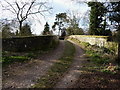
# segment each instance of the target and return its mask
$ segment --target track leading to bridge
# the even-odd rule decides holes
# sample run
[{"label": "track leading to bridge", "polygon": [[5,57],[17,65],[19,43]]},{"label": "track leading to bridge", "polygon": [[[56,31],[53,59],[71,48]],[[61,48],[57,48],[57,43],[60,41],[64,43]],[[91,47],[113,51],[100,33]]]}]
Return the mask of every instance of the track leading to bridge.
[{"label": "track leading to bridge", "polygon": [[44,75],[46,74],[46,73],[49,69],[61,56],[64,50],[64,42],[66,41],[60,40],[60,42],[58,46],[55,50],[53,50],[48,53],[41,56],[37,59],[36,60],[32,60],[29,62],[21,64],[17,66],[12,66],[11,64],[11,67],[5,68],[3,68],[3,74],[2,72],[3,77],[2,86],[3,84],[2,88],[29,88],[37,82],[38,78],[39,78]]},{"label": "track leading to bridge", "polygon": [[[55,50],[50,51],[50,52],[39,57],[38,59],[32,60],[31,61],[14,67],[14,66],[12,67],[3,69],[3,88],[29,88],[37,83],[37,80],[43,76],[46,75],[47,71],[52,67],[50,66],[53,66],[55,62],[57,62],[59,58],[63,55],[63,52],[65,48],[65,41],[61,40],[60,41],[60,42],[58,46]],[[64,73],[61,79],[61,80],[58,81],[54,87],[55,88],[69,88],[76,83],[76,82],[81,74],[80,72],[80,68],[82,67],[81,63],[83,63],[80,61],[84,60],[84,51],[79,47],[81,46],[76,45],[74,42],[70,41],[68,42],[71,42],[75,47],[76,51],[74,57],[73,62],[70,67],[71,68],[68,68],[67,72]],[[7,70],[7,75],[6,73]],[[10,69],[11,68],[13,69]]]},{"label": "track leading to bridge", "polygon": [[84,51],[80,46],[73,42],[74,41],[69,40],[69,42],[73,43],[73,45],[74,45],[76,50],[73,62],[71,66],[68,70],[64,75],[64,77],[59,81],[61,82],[58,82],[54,88],[72,88],[72,87],[76,82],[81,74],[80,69],[82,67],[81,62],[82,64],[82,60],[86,59],[84,57]]}]

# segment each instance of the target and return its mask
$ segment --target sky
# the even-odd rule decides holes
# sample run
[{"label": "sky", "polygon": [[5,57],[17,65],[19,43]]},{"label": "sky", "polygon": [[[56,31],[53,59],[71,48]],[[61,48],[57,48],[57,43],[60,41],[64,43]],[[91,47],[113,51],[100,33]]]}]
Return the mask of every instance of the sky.
[{"label": "sky", "polygon": [[[88,24],[90,24],[86,22],[88,22],[87,19],[83,21],[82,18],[89,18],[89,12],[90,8],[88,7],[86,3],[83,2],[88,1],[92,1],[90,0],[76,0],[76,1],[80,1],[80,3],[77,3],[73,1],[75,0],[49,0],[49,3],[49,5],[53,7],[52,11],[51,9],[51,14],[46,14],[45,17],[44,17],[40,15],[36,15],[38,16],[33,18],[29,17],[28,20],[30,23],[31,21],[31,26],[33,33],[33,34],[40,35],[43,30],[44,30],[44,26],[46,22],[48,22],[51,28],[54,23],[56,14],[61,13],[67,12],[69,11],[67,10],[76,12],[78,13],[80,18],[81,18],[79,25],[79,27],[84,28],[82,29],[88,28]],[[0,19],[5,19],[5,18],[9,19],[16,18],[15,15],[14,15],[8,11],[2,9],[4,8],[1,6],[6,5],[8,5],[4,2],[5,0],[0,0],[0,3],[2,3],[2,5],[0,5]],[[33,1],[31,0],[15,0],[16,1]],[[9,2],[12,3],[10,2],[15,1],[13,0],[9,0]],[[42,1],[46,1],[44,0],[39,0]],[[56,32],[54,33],[57,33],[57,29]],[[8,0],[6,0],[7,2]],[[48,1],[48,0],[45,0],[47,1]]]},{"label": "sky", "polygon": [[[53,8],[52,13],[51,15],[47,16],[46,15],[45,21],[44,19],[41,25],[41,28],[43,31],[45,23],[48,22],[50,25],[51,27],[54,23],[56,14],[70,11],[74,11],[80,13],[80,16],[83,16],[84,13],[86,13],[86,11],[90,9],[87,5],[88,4],[85,4],[81,3],[83,4],[78,4],[74,2],[73,2],[70,0],[52,0],[52,4],[51,2]],[[37,24],[36,27],[37,29],[39,26],[39,24]],[[80,27],[81,25],[84,29],[84,27],[81,22]],[[54,33],[57,33],[57,29],[56,32]]]},{"label": "sky", "polygon": [[[48,22],[50,26],[51,28],[54,23],[56,14],[66,12],[68,12],[68,10],[71,11],[75,11],[82,14],[81,15],[82,17],[85,12],[86,14],[86,11],[90,9],[87,5],[88,4],[78,4],[74,2],[73,2],[70,0],[52,0],[51,3],[51,4],[53,8],[51,12],[52,12],[52,14],[45,17],[46,18],[41,17],[42,21],[41,19],[41,23],[36,22],[34,23],[35,25],[35,33],[39,35],[43,30],[44,28],[45,23]],[[83,26],[81,22],[80,26],[83,28],[85,27]],[[54,32],[56,33],[59,31],[57,30]],[[40,31],[37,29],[40,28]]]},{"label": "sky", "polygon": [[[27,18],[29,19],[27,20],[31,22],[31,27],[34,35],[35,34],[40,35],[43,30],[44,30],[44,26],[46,22],[48,22],[51,28],[54,23],[56,14],[61,13],[68,12],[68,10],[70,11],[74,11],[80,14],[80,17],[83,17],[84,15],[84,13],[88,12],[86,11],[90,9],[85,3],[79,4],[71,0],[49,0],[49,5],[53,7],[52,11],[51,9],[51,14],[44,15],[46,16],[44,17],[40,15],[36,15],[38,16],[33,18],[35,19],[31,18]],[[5,18],[10,19],[15,18],[15,15],[14,15],[8,11],[3,10],[3,7],[1,6],[4,5],[8,5],[4,2],[3,1],[4,0],[0,0],[0,2],[2,2],[2,5],[1,4],[0,7],[0,13],[1,11],[0,15],[0,19],[7,19]],[[79,26],[84,28],[85,24],[84,26],[81,20],[80,24],[81,25]],[[11,2],[14,0],[9,0],[9,2]],[[54,33],[57,33],[57,29],[56,32]],[[20,1],[18,0],[16,0],[18,1]],[[31,0],[27,0],[29,1]],[[83,2],[82,0],[81,2]],[[20,0],[21,1],[23,0]]]}]

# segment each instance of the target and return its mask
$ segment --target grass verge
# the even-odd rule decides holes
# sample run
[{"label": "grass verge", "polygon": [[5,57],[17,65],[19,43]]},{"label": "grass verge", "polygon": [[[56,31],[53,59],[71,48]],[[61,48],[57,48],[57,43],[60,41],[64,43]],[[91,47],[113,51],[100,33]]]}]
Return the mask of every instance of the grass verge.
[{"label": "grass verge", "polygon": [[84,63],[85,66],[84,69],[94,71],[98,71],[108,73],[114,74],[115,73],[119,70],[119,66],[117,64],[116,66],[115,59],[115,54],[108,49],[103,47],[99,47],[95,45],[90,45],[89,43],[81,42],[78,40],[74,38],[71,38],[73,39],[69,39],[75,42],[81,46],[85,51],[85,55],[86,53],[85,57],[88,59],[86,60],[90,63]]},{"label": "grass verge", "polygon": [[2,53],[2,57],[0,57],[0,64],[1,62],[3,67],[10,65],[11,65],[11,64],[16,62],[21,63],[29,61],[33,59],[36,59],[40,57],[40,55],[46,54],[50,52],[58,46],[59,42],[55,44],[55,46],[45,50],[39,50],[31,51],[27,52],[29,51],[23,52],[18,52],[4,51]]},{"label": "grass verge", "polygon": [[71,43],[67,41],[66,43],[65,41],[65,47],[64,52],[62,56],[59,60],[59,61],[54,64],[50,69],[49,71],[48,69],[48,71],[45,76],[44,76],[38,80],[37,85],[36,83],[33,87],[32,85],[32,88],[50,88],[54,87],[54,86],[60,79],[64,73],[66,70],[67,72],[67,70],[70,66],[73,60],[74,55],[75,51],[75,47]]},{"label": "grass verge", "polygon": [[30,60],[30,58],[26,56],[5,56],[4,58],[3,56],[1,63],[2,61],[2,65],[3,67],[13,63],[16,62],[23,62],[29,60]]},{"label": "grass verge", "polygon": [[105,48],[102,47],[102,48],[95,46],[93,46],[87,43],[81,42],[78,40],[74,38],[71,40],[73,41],[82,47],[85,51],[85,58],[82,62],[81,65],[82,67],[78,70],[82,73],[81,74],[77,81],[74,85],[70,86],[73,88],[94,88],[92,89],[97,88],[114,88],[118,89],[120,84],[120,80],[119,75],[120,77],[120,71],[119,71],[120,69],[118,65],[114,63],[115,61],[114,57],[115,57],[114,53],[113,53],[109,50]]}]

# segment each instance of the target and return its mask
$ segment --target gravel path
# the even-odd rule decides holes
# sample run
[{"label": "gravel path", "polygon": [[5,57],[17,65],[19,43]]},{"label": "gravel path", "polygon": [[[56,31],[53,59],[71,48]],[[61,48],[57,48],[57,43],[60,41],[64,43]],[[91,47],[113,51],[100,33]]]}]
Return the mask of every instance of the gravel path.
[{"label": "gravel path", "polygon": [[66,72],[64,76],[60,81],[60,82],[57,83],[55,87],[56,88],[73,88],[71,86],[75,84],[81,74],[80,71],[80,67],[83,67],[81,65],[83,59],[84,61],[84,51],[80,48],[81,47],[77,45],[73,42],[71,41],[69,42],[73,43],[76,49],[76,51],[73,63],[69,69],[68,72]]},{"label": "gravel path", "polygon": [[32,60],[29,62],[16,66],[4,69],[3,70],[3,80],[2,85],[3,83],[3,88],[29,88],[36,83],[36,80],[42,76],[45,75],[45,74],[47,71],[56,61],[57,60],[59,59],[63,52],[64,46],[64,41],[60,41],[60,43],[58,47],[54,50],[48,53],[49,54],[42,55],[39,59],[33,60]]}]

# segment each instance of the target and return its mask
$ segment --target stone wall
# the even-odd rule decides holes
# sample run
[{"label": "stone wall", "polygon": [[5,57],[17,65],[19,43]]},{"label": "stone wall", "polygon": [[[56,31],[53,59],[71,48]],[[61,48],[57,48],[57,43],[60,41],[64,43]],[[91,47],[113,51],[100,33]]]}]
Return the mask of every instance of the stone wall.
[{"label": "stone wall", "polygon": [[46,50],[50,48],[53,48],[57,45],[58,41],[59,41],[57,36],[35,36],[31,37],[21,37],[7,38],[2,38],[2,50],[5,51],[16,51],[21,52],[35,50]]},{"label": "stone wall", "polygon": [[108,36],[98,36],[84,35],[72,35],[68,37],[70,38],[74,38],[82,42],[84,42],[88,43],[92,45],[96,45],[100,47],[105,47],[113,50],[116,51],[118,46],[118,43],[110,41],[110,37]]}]

